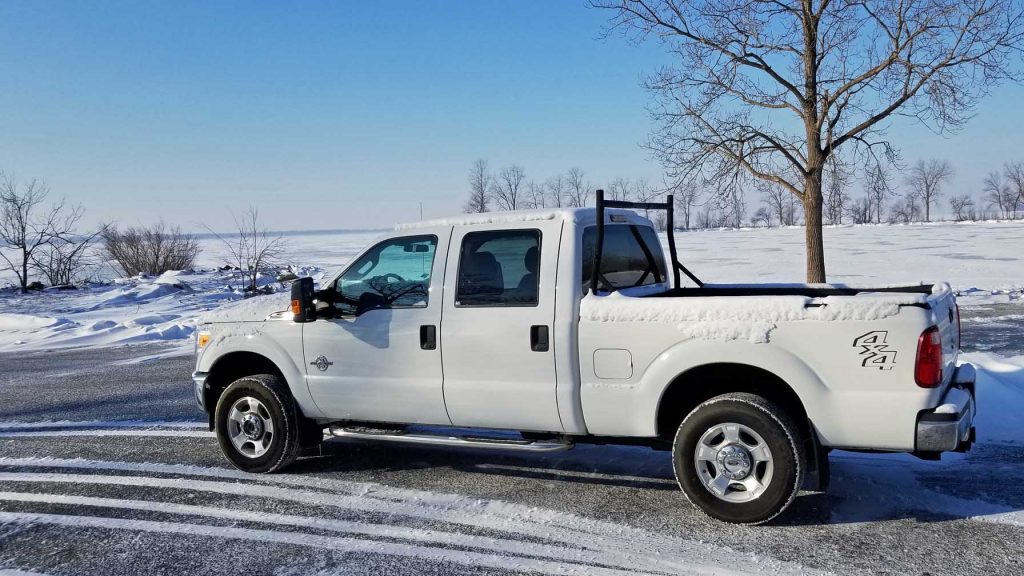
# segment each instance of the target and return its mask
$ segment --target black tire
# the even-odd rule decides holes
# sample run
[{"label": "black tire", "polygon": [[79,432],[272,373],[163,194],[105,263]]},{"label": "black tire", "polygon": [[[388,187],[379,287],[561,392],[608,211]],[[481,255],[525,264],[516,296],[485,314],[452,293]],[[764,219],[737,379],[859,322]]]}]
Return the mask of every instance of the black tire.
[{"label": "black tire", "polygon": [[[740,524],[762,524],[773,519],[789,506],[801,488],[806,467],[806,461],[800,429],[786,412],[773,403],[759,396],[746,393],[729,393],[708,400],[690,412],[679,426],[673,444],[672,453],[675,475],[678,483],[688,500],[709,516],[722,521]],[[758,434],[770,450],[771,472],[759,495],[748,501],[729,501],[717,495],[701,480],[696,452],[699,443],[706,433],[713,439],[715,427],[728,423],[738,424]],[[746,491],[737,481],[729,480],[730,484],[726,491],[731,497],[750,498],[745,494],[733,494]],[[752,464],[750,474],[763,473],[767,465]],[[713,465],[706,470],[714,470]]]},{"label": "black tire", "polygon": [[[215,413],[215,426],[217,438],[223,453],[229,462],[238,469],[253,473],[266,473],[278,471],[293,463],[300,453],[302,436],[299,413],[281,377],[265,374],[241,377],[228,386],[218,400]],[[234,404],[244,398],[254,398],[265,407],[273,427],[273,433],[266,443],[264,452],[258,455],[246,455],[232,442],[228,424],[229,413]]]}]

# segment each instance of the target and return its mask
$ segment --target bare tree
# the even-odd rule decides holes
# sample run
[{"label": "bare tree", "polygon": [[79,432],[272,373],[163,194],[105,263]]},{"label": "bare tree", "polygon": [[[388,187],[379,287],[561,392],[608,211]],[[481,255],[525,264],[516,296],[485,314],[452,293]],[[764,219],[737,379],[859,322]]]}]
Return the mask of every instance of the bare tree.
[{"label": "bare tree", "polygon": [[1018,161],[1008,163],[1004,165],[1004,172],[1007,182],[1007,188],[1005,204],[1008,206],[1009,218],[1014,219],[1018,210],[1024,209],[1024,163]]},{"label": "bare tree", "polygon": [[991,172],[984,178],[983,187],[984,197],[990,207],[995,207],[998,211],[998,217],[1009,219],[1013,217],[1017,194],[1003,178],[1003,174],[999,172]]},{"label": "bare tree", "polygon": [[908,224],[914,222],[919,221],[921,217],[921,209],[919,204],[917,195],[911,192],[904,195],[901,202],[893,206],[890,215],[890,222]]},{"label": "bare tree", "polygon": [[891,185],[891,179],[889,171],[883,163],[877,162],[870,162],[866,170],[866,193],[875,215],[875,223],[881,223],[883,207],[887,198],[896,195]]},{"label": "bare tree", "polygon": [[32,267],[40,273],[51,286],[71,285],[85,277],[87,271],[97,264],[91,256],[92,252],[90,248],[97,237],[103,232],[102,228],[86,235],[55,239],[32,256]]},{"label": "bare tree", "polygon": [[843,215],[847,212],[847,207],[849,200],[849,187],[853,179],[853,173],[846,164],[840,160],[839,156],[833,154],[827,159],[824,174],[825,181],[824,192],[825,211],[828,222],[832,224],[842,224]]},{"label": "bare tree", "polygon": [[790,193],[782,187],[774,183],[768,182],[759,182],[758,185],[762,195],[762,201],[766,206],[770,214],[774,215],[780,226],[787,225],[793,225],[787,209],[787,197]]},{"label": "bare tree", "polygon": [[920,202],[924,212],[925,221],[930,221],[930,211],[932,206],[936,204],[942,188],[953,177],[953,170],[949,161],[934,159],[919,160],[911,167],[907,177],[907,184]]},{"label": "bare tree", "polygon": [[[635,183],[633,190],[634,200],[638,202],[655,202],[663,195],[663,191],[658,189],[653,186],[644,178],[639,178]],[[650,220],[650,211],[645,208],[644,216]]]},{"label": "bare tree", "polygon": [[950,198],[950,205],[953,212],[954,218],[957,222],[967,220],[969,217],[969,213],[974,206],[974,200],[967,195],[957,195]]},{"label": "bare tree", "polygon": [[871,220],[872,207],[870,199],[866,196],[855,201],[849,205],[846,212],[853,224],[860,224],[869,223]]},{"label": "bare tree", "polygon": [[537,209],[546,208],[547,200],[545,186],[531,180],[526,182],[524,189],[525,190],[524,199],[520,207]]},{"label": "bare tree", "polygon": [[556,208],[560,208],[564,206],[567,200],[566,195],[567,184],[566,179],[562,174],[557,174],[547,180],[545,184],[549,205]]},{"label": "bare tree", "polygon": [[682,223],[684,229],[689,229],[691,224],[691,216],[693,208],[700,196],[700,189],[692,183],[688,182],[678,182],[669,188],[673,192],[675,206],[682,214]]},{"label": "bare tree", "polygon": [[239,215],[233,215],[236,233],[222,235],[207,227],[226,247],[231,262],[238,268],[245,283],[244,292],[255,295],[258,291],[258,278],[278,265],[287,245],[282,235],[269,232],[267,227],[260,217],[258,209],[251,204],[247,211]]},{"label": "bare tree", "polygon": [[103,243],[103,251],[106,258],[112,261],[121,274],[131,277],[140,274],[157,275],[169,270],[180,270],[192,268],[200,252],[200,246],[194,235],[183,233],[179,227],[170,227],[161,221],[154,225],[146,227],[130,227],[122,231],[113,225],[102,226],[100,233]]},{"label": "bare tree", "polygon": [[659,126],[648,145],[674,175],[711,183],[738,171],[782,187],[802,201],[806,223],[807,281],[826,281],[822,230],[823,170],[830,155],[851,148],[857,154],[894,151],[883,136],[893,115],[915,118],[941,133],[962,126],[971,115],[975,104],[1003,79],[1018,80],[1019,51],[1024,41],[1024,10],[1016,0],[874,0],[870,2],[822,0],[591,0],[593,5],[614,11],[609,31],[617,29],[638,40],[655,38],[675,57],[675,64],[664,68],[647,82],[657,99],[651,113]]},{"label": "bare tree", "polygon": [[491,197],[495,199],[500,209],[509,211],[518,209],[523,199],[525,175],[525,171],[521,166],[513,165],[502,170],[497,178],[493,180],[491,188]]},{"label": "bare tree", "polygon": [[766,227],[771,227],[772,219],[771,214],[766,207],[762,206],[756,210],[751,220],[752,223],[755,227],[763,224]]},{"label": "bare tree", "polygon": [[3,261],[4,269],[12,271],[18,279],[22,294],[28,292],[29,268],[38,251],[55,244],[69,241],[75,227],[83,214],[82,206],[68,206],[63,198],[48,206],[43,206],[50,191],[42,181],[33,179],[20,188],[14,178],[0,172],[0,257]]},{"label": "bare tree", "polygon": [[629,180],[621,177],[617,177],[607,185],[606,190],[607,198],[610,200],[621,201],[631,201],[633,192],[632,186]]},{"label": "bare tree", "polygon": [[591,185],[584,181],[585,172],[579,168],[571,168],[566,175],[566,180],[568,200],[568,206],[573,207],[585,207],[588,203]]},{"label": "bare tree", "polygon": [[488,211],[488,193],[492,182],[492,178],[488,170],[488,162],[484,159],[477,159],[471,167],[468,179],[470,187],[470,196],[464,208],[466,213],[483,213]]}]

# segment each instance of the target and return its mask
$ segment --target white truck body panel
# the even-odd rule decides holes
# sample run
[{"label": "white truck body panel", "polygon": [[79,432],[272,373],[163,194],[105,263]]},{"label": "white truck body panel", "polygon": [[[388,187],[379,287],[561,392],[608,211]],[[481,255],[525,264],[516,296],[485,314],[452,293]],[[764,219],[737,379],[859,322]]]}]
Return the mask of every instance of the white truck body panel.
[{"label": "white truck body panel", "polygon": [[[959,338],[952,320],[955,301],[947,285],[937,285],[931,294],[870,294],[816,298],[797,296],[657,296],[670,288],[666,282],[607,296],[583,295],[583,231],[596,222],[594,210],[577,209],[482,215],[402,226],[384,239],[430,234],[438,238],[430,273],[428,302],[425,307],[371,310],[354,317],[324,318],[299,325],[280,313],[263,322],[226,322],[222,311],[205,327],[212,338],[197,359],[197,372],[210,372],[216,360],[236,350],[261,354],[279,366],[304,415],[324,422],[345,420],[429,424],[605,436],[655,438],[659,405],[667,388],[681,375],[696,367],[718,363],[747,365],[767,371],[786,383],[798,396],[824,447],[913,451],[919,412],[937,407],[948,386],[926,389],[914,384],[917,338],[934,324],[941,330],[947,384],[954,372]],[[462,246],[467,234],[506,230],[535,231],[540,235],[537,303],[529,306],[461,306],[457,286]],[[613,225],[651,226],[649,221],[631,212],[609,210]],[[548,350],[532,350],[531,327],[548,327]],[[421,326],[437,326],[437,349],[422,349]],[[316,361],[321,356],[332,364],[321,370]]]}]

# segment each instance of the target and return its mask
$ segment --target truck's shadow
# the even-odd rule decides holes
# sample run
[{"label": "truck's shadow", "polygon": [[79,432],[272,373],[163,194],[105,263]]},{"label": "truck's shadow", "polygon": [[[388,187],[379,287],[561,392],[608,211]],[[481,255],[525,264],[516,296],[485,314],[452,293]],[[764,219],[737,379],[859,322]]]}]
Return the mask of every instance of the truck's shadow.
[{"label": "truck's shadow", "polygon": [[[580,496],[589,499],[628,500],[637,515],[664,513],[666,507],[677,508],[680,514],[697,514],[675,484],[668,453],[641,448],[618,446],[582,446],[570,452],[546,454],[522,454],[475,450],[372,445],[331,439],[325,444],[322,457],[302,459],[290,471],[297,473],[372,473],[375,481],[387,483],[388,476],[403,477],[402,485],[415,473],[415,484],[423,489],[502,499],[517,493],[528,493],[540,499],[573,499],[574,485],[586,485],[598,491]],[[803,492],[783,515],[771,523],[772,527],[841,524],[907,519],[919,522],[938,522],[1024,511],[1024,492],[1006,488],[1024,483],[1024,447],[983,445],[959,462],[916,462],[907,456],[881,457],[836,453],[832,456],[833,468],[832,487],[825,493]]]}]

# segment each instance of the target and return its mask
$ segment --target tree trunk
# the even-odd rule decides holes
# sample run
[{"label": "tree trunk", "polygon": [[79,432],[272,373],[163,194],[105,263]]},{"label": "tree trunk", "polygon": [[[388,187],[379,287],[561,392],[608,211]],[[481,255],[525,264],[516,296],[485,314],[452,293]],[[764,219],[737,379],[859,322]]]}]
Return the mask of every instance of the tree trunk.
[{"label": "tree trunk", "polygon": [[28,265],[28,258],[27,254],[23,248],[23,261],[22,265],[21,288],[21,294],[28,294],[28,287],[27,289],[28,281],[27,271]]},{"label": "tree trunk", "polygon": [[826,283],[822,226],[822,200],[821,179],[812,174],[805,179],[804,200],[805,223],[806,265],[807,283]]}]

